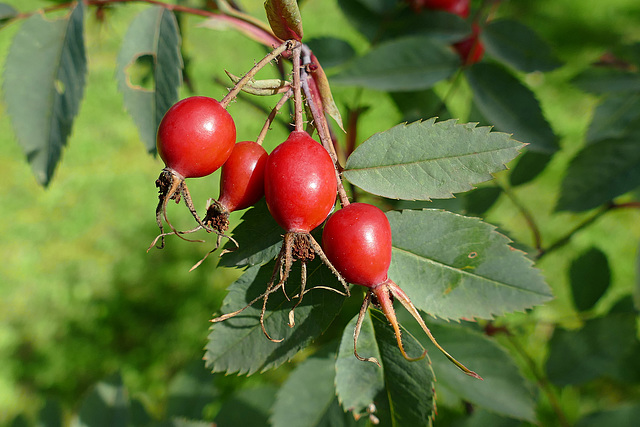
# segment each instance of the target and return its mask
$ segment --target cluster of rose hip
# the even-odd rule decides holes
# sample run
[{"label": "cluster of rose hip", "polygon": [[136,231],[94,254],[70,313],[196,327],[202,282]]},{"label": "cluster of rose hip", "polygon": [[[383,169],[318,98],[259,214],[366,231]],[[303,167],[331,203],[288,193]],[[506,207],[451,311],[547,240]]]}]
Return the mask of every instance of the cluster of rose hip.
[{"label": "cluster of rose hip", "polygon": [[[263,324],[269,295],[285,287],[293,262],[299,261],[303,269],[296,305],[289,312],[289,326],[294,327],[294,310],[300,303],[305,293],[307,264],[317,255],[338,278],[344,287],[344,291],[326,287],[349,296],[348,282],[369,288],[361,309],[354,336],[354,353],[358,359],[378,363],[376,359],[360,357],[355,348],[365,313],[372,302],[380,307],[393,327],[399,347],[404,357],[411,359],[404,351],[399,325],[393,307],[393,298],[399,300],[416,319],[437,347],[467,374],[480,378],[454,359],[437,343],[409,298],[387,275],[391,260],[391,228],[386,216],[378,207],[363,203],[349,203],[340,181],[339,167],[330,140],[324,132],[326,124],[318,106],[313,104],[312,94],[305,89],[305,100],[310,110],[315,112],[313,119],[323,144],[316,142],[303,128],[302,112],[303,108],[302,87],[309,89],[308,74],[312,68],[300,60],[301,43],[288,40],[247,73],[221,101],[200,96],[183,99],[170,108],[160,123],[157,135],[157,150],[166,165],[156,183],[160,193],[156,215],[162,238],[169,234],[181,235],[201,229],[218,234],[218,242],[228,226],[228,213],[252,206],[264,196],[270,213],[285,232],[282,248],[277,258],[272,277],[263,294],[240,310],[220,316],[211,321],[219,322],[230,318],[262,299],[260,323],[266,337],[275,342],[282,341],[270,337]],[[283,96],[277,107],[293,96],[295,113],[295,130],[268,155],[260,144],[277,108],[270,115],[257,141],[236,142],[235,122],[225,108],[245,83],[249,85],[257,69],[281,54],[289,55],[293,63],[292,81],[280,85]],[[221,167],[220,197],[209,204],[205,218],[201,219],[193,207],[185,179],[209,175]],[[168,219],[166,209],[168,200],[179,202],[182,196],[199,226],[186,232],[177,231]],[[316,242],[310,232],[323,223],[322,246]],[[338,194],[342,208],[331,215]],[[172,230],[163,234],[163,219]]]},{"label": "cluster of rose hip", "polygon": [[[418,14],[422,9],[437,10],[448,12],[459,16],[465,19],[468,18],[470,11],[470,0],[406,0],[414,11]],[[477,62],[481,60],[484,54],[484,47],[482,43],[479,39],[480,27],[475,21],[472,25],[472,35],[468,38],[454,44],[453,46],[458,53],[465,65],[469,65]]]}]

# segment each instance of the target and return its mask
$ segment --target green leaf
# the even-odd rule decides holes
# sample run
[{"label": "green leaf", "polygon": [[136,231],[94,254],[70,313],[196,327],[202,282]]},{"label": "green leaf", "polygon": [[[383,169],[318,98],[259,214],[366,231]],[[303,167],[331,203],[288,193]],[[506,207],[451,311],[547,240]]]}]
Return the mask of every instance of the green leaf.
[{"label": "green leaf", "polygon": [[[295,310],[295,325],[292,329],[288,325],[288,314],[297,301],[297,294],[300,282],[300,262],[295,262],[285,289],[292,301],[287,301],[281,290],[270,295],[265,318],[265,328],[274,339],[284,339],[279,343],[269,341],[262,332],[259,322],[262,300],[230,319],[213,324],[206,350],[205,359],[207,367],[216,372],[234,373],[251,375],[256,372],[262,372],[276,367],[289,360],[300,350],[306,347],[326,329],[341,309],[344,297],[335,292],[324,289],[312,290],[305,294],[303,301]],[[245,306],[252,300],[266,291],[275,263],[248,268],[240,278],[228,287],[229,292],[223,303],[222,314],[238,310]],[[343,288],[332,274],[317,260],[308,265],[307,282],[307,290],[319,285],[330,286],[339,289]]]},{"label": "green leaf", "polygon": [[87,68],[83,32],[83,19],[84,5],[79,1],[66,17],[53,21],[44,18],[43,14],[36,14],[25,20],[11,43],[5,66],[3,87],[5,102],[15,131],[16,137],[31,166],[38,183],[47,187],[61,157],[62,149],[66,144],[83,95]]},{"label": "green leaf", "polygon": [[474,101],[482,114],[501,131],[512,133],[516,139],[531,144],[527,147],[532,151],[550,154],[558,150],[558,142],[549,124],[544,117],[535,95],[516,78],[500,66],[488,63],[477,63],[465,70],[465,75],[474,95]]},{"label": "green leaf", "polygon": [[546,71],[554,70],[562,65],[552,51],[549,45],[543,40],[538,35],[533,29],[517,21],[505,19],[493,21],[486,25],[481,33],[481,39],[484,43],[487,51],[493,56],[516,69],[523,72]]},{"label": "green leaf", "polygon": [[333,84],[364,87],[384,91],[410,91],[430,88],[438,82],[452,76],[459,67],[459,59],[452,50],[443,44],[426,37],[407,37],[383,43],[373,48],[363,56],[352,61],[338,74],[332,77]]},{"label": "green leaf", "polygon": [[502,193],[502,189],[499,187],[482,187],[474,190],[465,195],[464,200],[465,209],[467,215],[476,216],[481,216],[494,205],[494,204]]},{"label": "green leaf", "polygon": [[[237,250],[234,242],[227,242],[223,248],[228,251],[222,255],[219,262],[219,266],[230,267],[241,267],[266,264],[274,259],[278,254],[282,245],[282,238],[284,231],[275,221],[269,212],[265,201],[263,199],[243,214],[242,221],[233,231],[233,238],[239,243]],[[259,240],[255,236],[260,236]]]},{"label": "green leaf", "polygon": [[465,365],[482,376],[483,381],[479,381],[464,374],[441,353],[434,348],[427,337],[416,322],[405,322],[404,325],[430,352],[433,369],[437,376],[436,394],[444,393],[456,396],[460,402],[466,401],[498,414],[535,423],[535,403],[530,386],[521,375],[515,363],[509,354],[492,340],[481,334],[464,327],[431,322],[427,325],[438,341],[448,352]]},{"label": "green leaf", "polygon": [[492,173],[505,169],[505,164],[516,157],[523,144],[510,138],[506,133],[491,132],[489,127],[476,127],[474,123],[456,124],[455,119],[436,123],[434,118],[427,121],[398,125],[386,131],[374,135],[358,147],[347,160],[343,176],[350,182],[368,192],[385,197],[411,200],[415,199],[426,200],[433,198],[452,198],[454,193],[472,190],[474,184],[493,179]]},{"label": "green leaf", "polygon": [[606,140],[586,146],[572,160],[563,179],[560,197],[556,207],[556,212],[564,210],[578,212],[592,209],[609,202],[616,197],[632,190],[640,185],[640,147],[638,143],[640,139],[640,125],[634,133],[623,139],[616,139]]},{"label": "green leaf", "polygon": [[276,36],[283,40],[294,39],[300,41],[303,36],[302,20],[298,6],[297,0],[266,0],[264,4],[268,20],[272,30]]},{"label": "green leaf", "polygon": [[298,365],[289,376],[278,392],[276,398],[270,424],[274,427],[303,427],[330,426],[335,427],[347,425],[347,416],[337,403],[334,387],[335,369],[335,361],[334,354],[323,357],[313,356]]},{"label": "green leaf", "polygon": [[453,117],[447,110],[446,106],[441,98],[437,95],[433,89],[425,89],[425,90],[413,92],[391,92],[390,96],[402,114],[401,121],[409,123],[431,117],[436,116],[441,120],[447,120]]},{"label": "green leaf", "polygon": [[589,92],[597,94],[603,94],[613,92],[619,92],[623,93],[636,92],[640,91],[640,73],[606,67],[592,67],[575,77],[571,82],[583,90]]},{"label": "green leaf", "polygon": [[631,358],[627,355],[636,354],[636,360],[631,362],[637,365],[637,356],[638,340],[636,336],[636,313],[614,313],[605,317],[588,320],[582,329],[574,330],[556,329],[549,343],[550,348],[546,366],[547,375],[552,382],[559,386],[582,384],[604,375],[612,376],[629,370],[634,365],[628,365]]},{"label": "green leaf", "polygon": [[462,18],[454,14],[440,11],[425,11],[421,13],[415,13],[407,7],[403,13],[399,14],[390,20],[384,16],[381,23],[384,29],[383,38],[388,39],[417,35],[424,36],[449,44],[458,41],[470,35],[472,30],[470,25]]},{"label": "green leaf", "polygon": [[636,129],[640,128],[640,93],[630,93],[610,94],[598,105],[595,111],[586,136],[586,143],[591,144],[608,139],[616,139],[625,138]]},{"label": "green leaf", "polygon": [[18,11],[10,5],[4,3],[0,3],[0,29],[10,21],[18,15]]},{"label": "green leaf", "polygon": [[340,65],[354,57],[356,53],[355,50],[350,43],[342,39],[328,36],[324,36],[322,37],[318,37],[307,40],[306,43],[325,68],[328,68]]},{"label": "green leaf", "polygon": [[130,412],[129,408],[130,404],[128,393],[119,374],[116,374],[96,384],[91,391],[85,398],[81,404],[77,416],[72,422],[72,427],[94,427],[123,426],[128,425],[130,418]]},{"label": "green leaf", "polygon": [[576,427],[600,427],[604,426],[627,427],[635,427],[640,417],[640,405],[636,404],[634,405],[627,405],[612,409],[592,413],[581,419],[576,423]]},{"label": "green leaf", "polygon": [[478,408],[479,409],[474,408],[472,415],[466,419],[466,421],[459,427],[521,427],[523,424],[519,421],[512,418],[506,418]]},{"label": "green leaf", "polygon": [[243,425],[252,426],[264,426],[268,425],[268,415],[273,407],[278,389],[276,387],[267,385],[256,387],[240,389],[224,402],[214,420],[217,427],[235,427]]},{"label": "green leaf", "polygon": [[63,410],[59,402],[55,400],[48,398],[45,402],[45,404],[38,413],[38,427],[63,427]]},{"label": "green leaf", "polygon": [[580,311],[585,311],[591,309],[604,294],[610,285],[611,276],[608,261],[606,255],[597,248],[593,247],[572,262],[570,270],[571,287],[575,308]]},{"label": "green leaf", "polygon": [[[335,382],[337,395],[343,407],[348,411],[352,412],[354,416],[364,416],[367,412],[367,408],[374,403],[378,395],[384,392],[385,387],[383,370],[373,363],[359,361],[354,354],[354,332],[357,319],[357,314],[345,327],[342,337],[337,359],[335,364],[336,374]],[[381,357],[375,335],[372,321],[370,316],[365,316],[358,340],[358,354],[364,357],[373,357],[380,361]]]},{"label": "green leaf", "polygon": [[[149,152],[155,152],[157,127],[166,112],[179,98],[178,90],[182,82],[182,57],[180,51],[180,39],[179,30],[174,13],[160,6],[146,9],[138,14],[131,23],[126,33],[117,59],[116,76],[118,88],[123,95],[124,105],[136,124],[142,141]],[[150,80],[150,88],[142,87],[138,81],[133,80],[137,66],[144,65],[145,60],[150,66],[143,78]]]},{"label": "green leaf", "polygon": [[546,167],[552,159],[552,155],[530,151],[526,151],[519,159],[509,176],[509,181],[512,186],[517,186],[525,184],[536,178]]},{"label": "green leaf", "polygon": [[446,319],[456,319],[489,318],[509,312],[520,311],[545,302],[552,298],[551,292],[539,271],[532,267],[532,261],[527,258],[526,254],[509,246],[509,239],[495,231],[495,227],[475,218],[466,217],[444,211],[432,210],[388,212],[387,216],[391,224],[393,240],[393,254],[389,275],[409,296],[418,308],[432,315]]},{"label": "green leaf", "polygon": [[[633,293],[633,299],[635,308],[639,311],[640,311],[640,274],[636,273],[636,278],[635,285]],[[635,266],[636,264],[636,272],[640,272],[640,250],[637,251]]]},{"label": "green leaf", "polygon": [[[369,310],[381,357],[379,361],[383,365],[386,393],[389,403],[390,417],[394,426],[430,426],[435,413],[435,378],[428,355],[417,361],[409,361],[404,358],[397,346],[394,332],[384,315],[379,310]],[[424,349],[411,334],[405,331],[402,336],[405,349],[409,355],[421,355]]]},{"label": "green leaf", "polygon": [[219,395],[213,383],[213,377],[209,371],[205,369],[202,361],[197,361],[181,371],[174,377],[169,385],[168,390],[167,406],[166,413],[168,417],[183,417],[193,419],[203,419],[203,411],[206,406],[214,401]]}]

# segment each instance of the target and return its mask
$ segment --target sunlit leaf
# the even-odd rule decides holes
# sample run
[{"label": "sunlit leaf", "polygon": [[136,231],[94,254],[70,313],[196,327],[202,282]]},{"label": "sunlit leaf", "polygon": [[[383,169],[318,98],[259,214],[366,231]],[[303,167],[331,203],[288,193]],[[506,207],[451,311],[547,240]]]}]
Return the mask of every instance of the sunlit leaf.
[{"label": "sunlit leaf", "polygon": [[[409,361],[404,358],[397,346],[394,332],[384,315],[379,310],[370,310],[369,315],[372,321],[375,335],[381,357],[380,362],[383,366],[386,394],[389,404],[390,417],[393,425],[412,426],[430,426],[435,413],[435,378],[428,355],[417,361]],[[405,331],[402,336],[405,349],[408,354],[419,356],[423,351],[422,347],[411,334]],[[384,413],[380,417],[384,419]]]},{"label": "sunlit leaf", "polygon": [[[261,330],[259,319],[262,303],[262,299],[238,315],[227,320],[213,324],[206,350],[205,359],[207,367],[216,372],[236,373],[249,375],[274,368],[289,360],[300,350],[306,347],[328,327],[342,307],[344,297],[328,289],[314,289],[305,294],[303,301],[295,310],[295,325],[292,329],[288,326],[289,312],[297,302],[297,294],[300,283],[300,263],[296,262],[284,290],[292,300],[288,302],[281,289],[270,295],[265,318],[265,326],[268,333],[275,339],[284,339],[279,344],[268,340]],[[228,287],[228,294],[223,303],[222,314],[236,311],[247,305],[251,300],[265,292],[273,272],[274,262],[263,266],[255,266],[248,268],[240,278]],[[316,260],[308,265],[307,290],[319,285],[343,288],[334,276]]]},{"label": "sunlit leaf", "polygon": [[490,22],[486,25],[481,33],[481,39],[484,43],[486,49],[490,54],[520,71],[526,72],[543,71],[551,71],[562,65],[553,53],[549,45],[543,40],[538,35],[533,29],[517,21],[505,19],[501,19]]},{"label": "sunlit leaf", "polygon": [[[345,327],[335,365],[336,371],[336,391],[339,399],[344,409],[350,411],[356,416],[364,416],[368,407],[375,402],[376,398],[385,388],[383,370],[373,363],[360,361],[354,356],[354,333],[357,317],[356,315]],[[373,357],[377,360],[381,360],[380,352],[377,344],[373,326],[370,316],[365,316],[358,340],[358,354],[363,357]]]},{"label": "sunlit leaf", "polygon": [[368,192],[390,198],[428,200],[432,198],[453,198],[453,193],[471,190],[474,184],[493,179],[492,173],[505,169],[505,164],[517,156],[523,144],[510,138],[506,133],[491,132],[489,127],[476,127],[474,123],[456,124],[455,120],[435,123],[435,118],[426,121],[399,125],[388,130],[374,135],[358,147],[348,159],[345,167],[344,176],[348,181]]},{"label": "sunlit leaf", "polygon": [[398,39],[383,43],[373,48],[363,56],[352,61],[339,73],[332,77],[332,82],[339,85],[364,87],[384,91],[410,91],[430,88],[438,82],[451,76],[459,68],[459,58],[450,48],[427,37],[416,37]]},{"label": "sunlit leaf", "polygon": [[503,68],[495,64],[482,62],[475,64],[465,70],[465,75],[474,95],[474,101],[484,117],[490,121],[500,131],[512,133],[514,138],[529,144],[528,149],[543,153],[554,153],[558,148],[557,138],[543,114],[538,101],[532,91],[525,86],[516,78]]},{"label": "sunlit leaf", "polygon": [[552,296],[540,272],[532,266],[532,261],[527,258],[526,254],[511,247],[509,239],[495,231],[495,227],[475,218],[466,217],[444,211],[432,210],[389,212],[387,216],[391,224],[393,240],[393,254],[389,275],[409,296],[418,308],[432,315],[446,319],[479,318],[488,318],[510,312],[523,310],[550,300]]},{"label": "sunlit leaf", "polygon": [[640,152],[638,143],[640,139],[640,126],[636,126],[636,131],[625,138],[606,140],[586,146],[573,159],[568,168],[562,184],[561,194],[556,207],[557,211],[565,210],[578,212],[595,208],[610,201],[619,196],[640,186]]},{"label": "sunlit leaf", "polygon": [[66,17],[52,21],[44,18],[43,14],[36,14],[25,20],[12,41],[6,61],[3,86],[5,103],[15,131],[16,137],[31,166],[38,183],[45,186],[49,184],[67,141],[83,95],[87,68],[83,34],[84,20],[83,15],[84,7],[82,2],[78,2]]},{"label": "sunlit leaf", "polygon": [[[123,95],[125,108],[133,118],[142,141],[149,152],[155,152],[157,128],[166,111],[178,100],[178,90],[182,82],[182,57],[180,51],[180,37],[175,15],[164,7],[153,7],[144,10],[135,17],[126,33],[117,59],[116,76],[118,88]],[[136,67],[147,58],[150,65],[144,76],[138,76],[139,80],[148,79],[150,88],[143,87],[140,81],[136,81],[135,76]]]},{"label": "sunlit leaf", "polygon": [[570,272],[571,286],[574,304],[577,310],[584,311],[591,309],[607,290],[610,284],[611,275],[607,258],[603,252],[593,247],[572,262]]},{"label": "sunlit leaf", "polygon": [[303,36],[302,20],[298,6],[297,0],[266,0],[264,4],[268,20],[273,31],[276,36],[283,40],[294,39],[300,41]]},{"label": "sunlit leaf", "polygon": [[284,231],[275,221],[269,212],[264,198],[243,214],[241,223],[234,228],[233,237],[238,243],[238,248],[231,240],[225,244],[224,248],[227,252],[220,257],[219,265],[226,267],[240,267],[266,264],[276,257],[281,248]]},{"label": "sunlit leaf", "polygon": [[406,321],[402,324],[428,349],[434,371],[437,377],[436,394],[445,392],[456,397],[460,402],[465,401],[502,415],[528,421],[535,422],[535,403],[530,385],[526,383],[510,355],[493,341],[485,336],[464,327],[430,322],[429,328],[438,341],[448,352],[465,365],[482,376],[483,381],[479,381],[464,374],[430,343],[429,338],[423,333],[417,322]]},{"label": "sunlit leaf", "polygon": [[353,425],[353,419],[349,414],[345,414],[338,404],[334,389],[335,365],[334,354],[328,356],[320,357],[311,357],[298,365],[289,376],[277,393],[275,403],[272,409],[271,426],[276,427],[308,427],[333,426],[338,427],[348,425],[349,420]]}]

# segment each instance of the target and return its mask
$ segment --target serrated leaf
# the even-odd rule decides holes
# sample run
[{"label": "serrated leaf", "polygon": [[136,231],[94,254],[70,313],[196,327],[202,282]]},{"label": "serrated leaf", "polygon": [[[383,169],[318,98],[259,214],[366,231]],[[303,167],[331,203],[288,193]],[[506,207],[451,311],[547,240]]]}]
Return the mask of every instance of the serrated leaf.
[{"label": "serrated leaf", "polygon": [[604,294],[610,285],[610,271],[608,261],[606,255],[597,248],[593,247],[572,262],[570,269],[571,286],[574,304],[577,310],[584,311],[591,309]]},{"label": "serrated leaf", "polygon": [[[259,317],[262,306],[261,300],[238,315],[225,321],[213,324],[208,340],[205,357],[207,367],[216,372],[236,373],[249,375],[274,368],[289,360],[300,350],[307,346],[328,327],[342,307],[344,298],[335,292],[324,289],[312,290],[305,294],[303,301],[295,310],[295,325],[292,329],[288,326],[289,312],[298,300],[296,296],[300,283],[300,263],[296,262],[285,287],[287,295],[293,300],[287,301],[281,290],[270,295],[265,318],[265,328],[274,339],[284,339],[279,343],[271,342],[264,336],[259,323]],[[275,263],[273,262],[263,266],[255,266],[248,268],[240,278],[228,287],[229,292],[223,303],[222,314],[235,311],[245,306],[253,299],[266,291]],[[333,275],[316,260],[308,265],[307,289],[320,285],[341,289],[341,285]]]},{"label": "serrated leaf", "polygon": [[[335,361],[333,354],[328,357],[311,357],[298,365],[289,376],[277,393],[275,403],[272,410],[271,423],[272,427],[289,427],[344,426],[346,415],[337,403],[334,389]],[[329,418],[335,421],[329,424],[325,421]]]},{"label": "serrated leaf", "polygon": [[634,405],[629,404],[613,409],[609,409],[592,413],[579,420],[575,426],[578,427],[599,427],[604,426],[627,427],[635,427],[640,416],[640,405],[636,404]]},{"label": "serrated leaf", "polygon": [[557,138],[543,114],[540,105],[532,91],[526,87],[514,76],[498,65],[484,62],[475,64],[464,71],[465,75],[474,95],[474,101],[482,114],[500,131],[513,133],[514,138],[529,144],[528,150],[550,154],[558,150]]},{"label": "serrated leaf", "polygon": [[298,6],[297,0],[266,0],[264,4],[268,20],[272,30],[276,36],[283,40],[294,39],[300,41],[303,36],[302,20]]},{"label": "serrated leaf", "polygon": [[571,82],[583,90],[589,92],[597,94],[603,94],[613,92],[619,92],[623,93],[636,92],[640,91],[640,73],[608,67],[592,67],[573,78]]},{"label": "serrated leaf", "polygon": [[275,397],[278,390],[275,386],[263,385],[258,387],[246,388],[240,389],[224,402],[214,420],[216,427],[235,427],[243,425],[252,426],[264,426],[268,425],[268,415],[275,401]]},{"label": "serrated leaf", "polygon": [[584,148],[572,159],[562,183],[560,198],[556,207],[556,212],[564,210],[578,212],[592,209],[609,202],[616,197],[634,189],[640,185],[640,151],[638,142],[640,141],[640,125],[637,131],[623,139],[604,140],[590,145]]},{"label": "serrated leaf", "polygon": [[373,48],[363,56],[352,61],[339,73],[332,77],[332,82],[339,85],[364,87],[384,91],[410,91],[430,88],[440,81],[452,76],[459,67],[459,58],[452,50],[445,45],[427,37],[414,36],[398,39],[383,43]]},{"label": "serrated leaf", "polygon": [[526,151],[519,159],[509,176],[509,183],[513,186],[517,186],[525,184],[536,178],[546,167],[552,159],[552,155],[530,151]]},{"label": "serrated leaf", "polygon": [[[278,254],[282,245],[282,239],[284,231],[275,221],[269,212],[265,201],[263,199],[243,214],[241,223],[234,228],[233,237],[238,243],[238,249],[232,241],[225,244],[224,249],[228,251],[221,256],[219,265],[226,267],[241,267],[266,264],[274,259]],[[259,240],[255,236],[260,236]]]},{"label": "serrated leaf", "polygon": [[538,35],[533,29],[517,21],[505,19],[489,22],[484,28],[481,34],[481,38],[488,53],[522,72],[549,71],[554,70],[562,65],[552,51],[549,45],[543,40]]},{"label": "serrated leaf", "polygon": [[[638,348],[636,333],[636,313],[614,313],[605,317],[588,320],[580,330],[574,330],[556,329],[549,343],[549,354],[546,365],[547,376],[553,383],[560,386],[581,384],[604,375],[612,376],[634,367],[629,365],[628,354]],[[637,357],[633,363],[637,364]]]},{"label": "serrated leaf", "polygon": [[[378,395],[383,392],[385,388],[383,370],[373,363],[359,361],[354,354],[354,333],[357,317],[356,315],[344,329],[335,366],[336,370],[335,386],[338,398],[345,410],[352,412],[354,416],[364,416],[367,412],[367,408],[374,403]],[[381,358],[375,335],[371,317],[367,315],[364,319],[358,341],[358,353],[363,357],[373,357],[380,362]]]},{"label": "serrated leaf", "polygon": [[474,184],[493,179],[492,173],[505,169],[505,164],[517,156],[524,144],[511,138],[505,133],[491,132],[489,127],[476,127],[475,123],[457,124],[455,119],[436,123],[434,118],[427,121],[398,125],[386,131],[374,135],[358,147],[347,160],[343,176],[350,182],[368,192],[388,198],[429,200],[433,198],[452,198],[454,193],[472,190]]},{"label": "serrated leaf", "polygon": [[96,384],[82,402],[76,418],[72,422],[72,427],[94,427],[123,426],[127,425],[130,419],[129,400],[128,393],[119,374],[116,374]]},{"label": "serrated leaf", "polygon": [[[380,353],[380,362],[383,367],[386,391],[386,396],[389,402],[389,408],[392,425],[403,426],[430,426],[435,415],[435,377],[428,355],[417,361],[409,361],[404,358],[397,346],[394,332],[384,315],[379,310],[370,310],[369,315],[372,321],[376,338]],[[402,337],[406,352],[410,355],[421,355],[424,349],[411,334],[405,331]]]},{"label": "serrated leaf", "polygon": [[[123,94],[125,108],[133,118],[142,141],[149,152],[155,152],[157,127],[166,112],[179,98],[178,90],[182,82],[182,57],[180,51],[180,37],[177,22],[173,12],[158,6],[146,9],[138,14],[131,23],[126,33],[117,59],[116,76],[119,91]],[[148,90],[132,82],[130,72],[138,59],[150,57],[152,65],[151,75],[152,89]]]},{"label": "serrated leaf", "polygon": [[5,65],[3,89],[5,102],[18,141],[30,164],[38,183],[44,186],[48,185],[60,160],[63,148],[67,143],[83,94],[87,69],[83,34],[84,6],[79,1],[66,17],[54,21],[46,20],[42,14],[36,14],[25,20],[12,41]]},{"label": "serrated leaf", "polygon": [[460,361],[482,376],[483,382],[462,374],[440,351],[432,351],[433,347],[416,322],[403,322],[404,327],[412,333],[430,352],[433,369],[437,376],[436,389],[437,394],[445,392],[450,395],[455,395],[459,400],[468,402],[499,414],[535,423],[535,403],[530,385],[524,379],[510,355],[493,341],[481,334],[464,327],[430,322],[429,328],[440,344]]},{"label": "serrated leaf", "polygon": [[542,276],[525,254],[509,246],[510,239],[495,231],[495,227],[476,218],[470,218],[444,211],[432,210],[388,212],[387,216],[391,224],[393,240],[392,260],[389,275],[409,296],[416,307],[434,316],[449,319],[491,318],[508,312],[521,311],[551,299],[552,295]]},{"label": "serrated leaf", "polygon": [[630,93],[609,94],[597,107],[595,111],[585,138],[587,144],[592,144],[603,140],[625,138],[636,129],[640,127],[640,92],[636,93],[632,92]]},{"label": "serrated leaf", "polygon": [[213,384],[213,377],[209,371],[205,369],[202,360],[192,364],[178,373],[171,381],[168,388],[168,393],[166,411],[167,417],[183,417],[191,419],[202,419],[204,416],[203,411],[206,406],[214,401],[220,395]]}]

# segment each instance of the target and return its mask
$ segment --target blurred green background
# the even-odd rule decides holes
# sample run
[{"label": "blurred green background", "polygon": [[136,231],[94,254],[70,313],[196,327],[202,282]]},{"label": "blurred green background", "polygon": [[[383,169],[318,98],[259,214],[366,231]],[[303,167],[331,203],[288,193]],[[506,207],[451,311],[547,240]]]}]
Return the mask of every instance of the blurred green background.
[{"label": "blurred green background", "polygon": [[[153,216],[158,197],[154,182],[164,164],[146,153],[130,117],[125,112],[113,76],[118,47],[133,16],[147,6],[137,3],[107,9],[105,22],[99,22],[90,7],[85,20],[89,74],[83,102],[61,162],[49,188],[40,188],[14,138],[4,106],[0,103],[0,163],[3,170],[0,195],[0,425],[19,413],[36,411],[48,396],[71,408],[93,383],[119,370],[132,393],[141,396],[151,409],[161,414],[168,383],[178,370],[202,357],[211,315],[220,307],[226,285],[240,274],[236,270],[215,269],[216,255],[190,274],[188,270],[215,242],[208,235],[208,244],[193,244],[169,238],[165,249],[145,251],[158,232]],[[547,246],[585,218],[585,214],[552,213],[567,163],[580,148],[597,99],[570,86],[568,80],[614,44],[640,40],[640,8],[637,0],[527,0],[504,2],[499,12],[523,21],[545,38],[568,65],[553,73],[526,75],[526,81],[539,97],[547,118],[561,139],[561,150],[541,177],[517,190],[518,199],[536,216]],[[608,255],[613,273],[612,288],[597,308],[604,312],[619,298],[632,292],[636,279],[635,262],[640,234],[638,210],[619,210],[606,215],[587,230],[576,235],[572,242],[539,264],[558,298],[530,315],[539,320],[570,325],[578,322],[570,299],[567,272],[570,261],[594,244]],[[226,70],[241,75],[266,53],[264,48],[233,31],[219,31],[201,26],[202,18],[183,16],[184,50],[190,60],[189,70],[196,94],[219,98],[227,91],[220,83]],[[307,0],[301,3],[306,38],[327,34],[348,40],[360,53],[367,49],[364,39],[347,23],[335,0]],[[358,101],[371,107],[358,125],[361,139],[395,125],[402,117],[386,94],[335,88],[339,109]],[[240,99],[229,108],[236,119],[239,140],[254,139],[265,121],[264,109],[276,103],[272,99],[247,100]],[[501,198],[485,220],[501,227],[520,242],[531,244],[530,230],[509,199]],[[217,197],[218,175],[187,182],[200,211],[208,197]],[[549,331],[532,325],[529,341],[533,355],[542,358]],[[452,100],[452,113],[465,121],[469,91],[462,86]],[[170,214],[179,229],[192,228],[185,206],[170,205]],[[18,23],[13,23],[0,31],[0,57],[3,62]],[[4,1],[22,11],[33,11],[52,2],[29,0]],[[286,127],[276,123],[264,146],[269,150],[286,137]],[[264,20],[263,0],[240,1],[248,12]],[[528,323],[531,318],[518,313],[508,318],[515,323]],[[562,403],[577,405],[575,396],[565,395]],[[282,381],[277,370],[268,381]],[[445,83],[436,88],[440,93],[448,90]],[[192,94],[184,87],[182,97]]]}]

